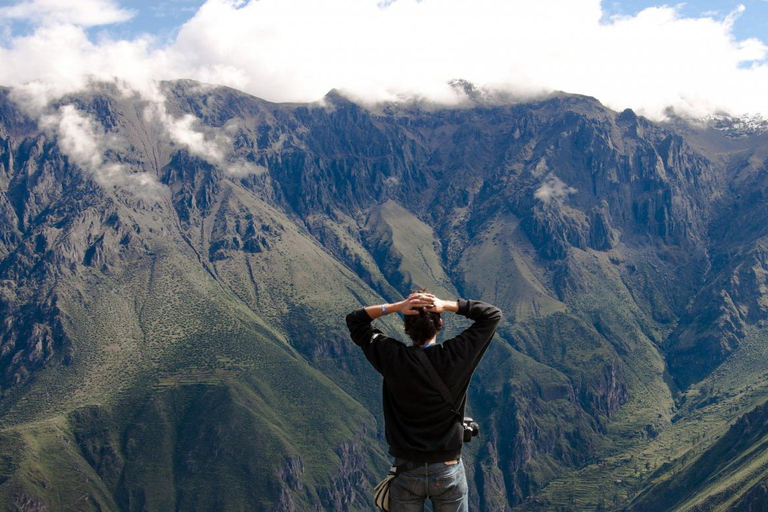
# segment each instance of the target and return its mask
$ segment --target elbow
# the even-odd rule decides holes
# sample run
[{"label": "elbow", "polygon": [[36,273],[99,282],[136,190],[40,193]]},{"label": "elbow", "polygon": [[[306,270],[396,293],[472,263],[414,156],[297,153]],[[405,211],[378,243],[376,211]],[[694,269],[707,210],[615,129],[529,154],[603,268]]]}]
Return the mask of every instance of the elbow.
[{"label": "elbow", "polygon": [[345,321],[347,325],[350,330],[355,326],[361,324],[360,317],[360,312],[363,311],[364,316],[368,316],[367,315],[364,310],[357,309],[353,311],[346,315]]},{"label": "elbow", "polygon": [[503,318],[503,316],[502,311],[498,308],[494,307],[493,311],[491,312],[490,319],[497,325],[500,323]]}]

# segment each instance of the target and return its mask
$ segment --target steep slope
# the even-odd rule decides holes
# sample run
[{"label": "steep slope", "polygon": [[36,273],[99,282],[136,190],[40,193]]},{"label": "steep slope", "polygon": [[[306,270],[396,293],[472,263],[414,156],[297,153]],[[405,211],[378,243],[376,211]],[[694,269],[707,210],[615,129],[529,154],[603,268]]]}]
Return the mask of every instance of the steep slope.
[{"label": "steep slope", "polygon": [[[60,100],[41,121],[26,118],[4,91],[0,103],[0,349],[3,473],[2,502],[21,508],[163,509],[368,510],[368,489],[385,466],[378,378],[346,335],[343,314],[363,304],[395,300],[415,287],[426,286],[443,295],[477,297],[501,306],[506,318],[470,389],[470,410],[483,426],[483,437],[466,450],[474,510],[572,506],[584,510],[599,507],[608,459],[634,482],[616,494],[616,506],[662,475],[633,470],[640,456],[654,462],[675,436],[692,440],[702,415],[720,430],[766,394],[749,359],[763,348],[762,251],[758,236],[739,238],[723,229],[735,197],[731,160],[716,158],[695,139],[696,150],[680,135],[626,111],[618,115],[587,97],[559,95],[531,103],[444,109],[415,104],[364,108],[333,92],[316,105],[275,105],[229,89],[182,81],[163,84],[164,104],[127,96],[106,85]],[[734,391],[717,407],[707,401],[736,374],[751,376],[755,392]],[[394,335],[402,336],[396,317],[381,322]],[[450,317],[445,337],[467,324]],[[677,397],[667,369],[686,392]],[[70,475],[55,470],[62,465],[78,469]]]},{"label": "steep slope", "polygon": [[[374,417],[300,355],[303,338],[287,339],[277,318],[289,318],[300,324],[303,297],[314,308],[313,286],[337,295],[339,302],[328,310],[338,317],[346,311],[340,301],[376,300],[364,285],[284,216],[247,191],[218,176],[214,185],[207,162],[178,153],[160,168],[169,177],[178,169],[189,174],[184,185],[210,191],[186,204],[183,191],[165,201],[97,188],[89,172],[69,164],[42,132],[18,147],[8,140],[14,158],[30,144],[40,149],[6,170],[9,215],[18,231],[17,243],[4,245],[8,255],[3,261],[5,386],[2,422],[17,455],[3,485],[4,503],[26,503],[25,507],[127,509],[252,508],[285,510],[310,507],[368,509],[367,481],[375,477],[366,471],[370,456],[381,463]],[[258,230],[249,234],[246,225],[238,260],[223,266],[216,255],[229,249],[214,238],[229,207]],[[117,133],[140,131],[114,102],[109,109],[122,122]],[[261,291],[254,290],[252,278],[226,278],[244,267],[255,269]],[[373,395],[376,382],[364,379],[357,383],[365,396]],[[318,443],[317,432],[325,432],[323,443]],[[80,468],[73,472],[57,470],[64,467]]]},{"label": "steep slope", "polygon": [[735,510],[758,510],[765,505],[764,492],[768,455],[765,451],[768,432],[766,428],[766,408],[763,404],[744,415],[719,439],[702,453],[682,462],[671,477],[656,484],[640,495],[631,506],[629,510]]}]

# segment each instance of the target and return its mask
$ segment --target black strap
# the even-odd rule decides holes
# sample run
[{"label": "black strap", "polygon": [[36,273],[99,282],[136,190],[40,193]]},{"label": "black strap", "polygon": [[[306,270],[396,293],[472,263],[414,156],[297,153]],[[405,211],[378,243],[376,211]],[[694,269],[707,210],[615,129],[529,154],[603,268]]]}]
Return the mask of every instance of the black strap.
[{"label": "black strap", "polygon": [[458,416],[461,416],[452,398],[449,390],[425,354],[422,348],[414,346],[414,350],[422,365],[435,386],[439,391],[445,401],[452,406],[452,411]]},{"label": "black strap", "polygon": [[389,474],[395,476],[396,476],[403,472],[411,470],[419,466],[423,465],[423,463],[412,462],[410,461],[396,466],[394,465],[391,466]]}]

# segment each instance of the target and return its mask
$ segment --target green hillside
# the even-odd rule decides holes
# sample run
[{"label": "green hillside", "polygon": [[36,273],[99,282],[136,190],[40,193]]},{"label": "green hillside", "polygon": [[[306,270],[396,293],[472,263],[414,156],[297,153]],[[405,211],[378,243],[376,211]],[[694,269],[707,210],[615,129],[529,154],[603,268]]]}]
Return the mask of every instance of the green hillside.
[{"label": "green hillside", "polygon": [[[319,104],[276,105],[233,90],[180,81],[162,84],[163,107],[102,84],[51,106],[47,128],[20,112],[4,89],[0,102],[0,502],[9,510],[372,510],[370,490],[388,467],[380,406],[381,380],[348,337],[343,316],[360,306],[393,301],[424,285],[446,298],[477,298],[497,304],[506,316],[472,383],[468,405],[483,434],[465,450],[472,510],[752,510],[766,499],[764,404],[768,397],[768,373],[765,369],[768,259],[763,194],[762,136],[732,141],[718,132],[672,131],[628,112],[614,113],[590,98],[560,94],[527,103],[444,109],[418,103],[364,108],[333,92]],[[99,155],[82,156],[55,123],[57,116],[75,116]],[[403,337],[401,321],[395,315],[376,322],[392,336]],[[442,340],[468,325],[466,320],[448,315]]]}]

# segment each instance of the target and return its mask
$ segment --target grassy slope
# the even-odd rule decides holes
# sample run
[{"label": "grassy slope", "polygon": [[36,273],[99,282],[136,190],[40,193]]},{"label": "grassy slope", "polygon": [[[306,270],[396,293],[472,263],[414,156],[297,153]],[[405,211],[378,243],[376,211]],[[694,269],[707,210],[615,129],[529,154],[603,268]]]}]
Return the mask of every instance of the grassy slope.
[{"label": "grassy slope", "polygon": [[497,220],[483,232],[476,237],[476,242],[465,251],[456,269],[462,278],[464,287],[468,294],[483,298],[498,305],[510,319],[521,321],[531,318],[542,318],[559,311],[566,311],[566,306],[555,298],[542,282],[546,277],[538,275],[541,271],[537,269],[534,259],[535,250],[519,230],[519,221],[510,215]]},{"label": "grassy slope", "polygon": [[[343,336],[343,313],[361,297],[376,300],[354,276],[324,253],[282,217],[286,230],[271,252],[247,256],[263,291],[260,307],[250,308],[228,287],[213,279],[188,251],[179,251],[172,238],[153,239],[152,254],[100,275],[83,268],[84,279],[59,286],[61,306],[71,319],[69,327],[77,351],[74,364],[51,369],[4,400],[3,434],[21,437],[20,463],[1,489],[7,504],[23,492],[56,508],[75,505],[82,496],[71,491],[80,472],[92,474],[84,492],[107,509],[114,509],[115,499],[132,509],[143,501],[152,509],[211,507],[226,494],[227,508],[238,509],[248,503],[272,508],[280,487],[278,471],[292,457],[301,457],[305,488],[295,490],[293,500],[323,502],[315,487],[331,489],[341,465],[340,454],[354,443],[359,456],[379,458],[378,445],[368,436],[376,432],[374,418],[326,375],[309,365],[274,319],[302,305],[325,321],[314,329],[337,339]],[[76,439],[79,428],[104,428],[95,452],[114,451],[113,466],[125,465],[126,475],[105,492]],[[253,481],[252,488],[224,493],[235,482]],[[54,474],[53,467],[74,465],[82,470]],[[89,420],[80,413],[84,408],[102,411]],[[210,469],[198,473],[187,457],[198,457],[197,466]],[[364,500],[351,508],[368,507]],[[72,425],[72,415],[78,415],[77,427]]]},{"label": "grassy slope", "polygon": [[[575,472],[570,472],[555,480],[538,496],[538,502],[524,508],[534,510],[562,507],[571,510],[594,510],[599,504],[610,509],[634,498],[638,510],[731,510],[737,501],[762,481],[768,468],[765,438],[760,436],[739,448],[732,445],[718,446],[718,442],[739,417],[765,402],[768,392],[768,380],[762,360],[768,339],[764,331],[752,330],[739,349],[714,374],[685,393],[683,402],[671,424],[660,423],[663,428],[656,431],[639,429],[643,424],[631,402],[624,406],[612,426],[612,430],[623,424],[636,427],[636,435],[614,435],[616,448],[598,461]],[[723,464],[722,470],[712,464],[716,460]],[[672,489],[685,489],[682,495]]]},{"label": "grassy slope", "polygon": [[[735,353],[712,375],[686,393],[687,400],[675,422],[654,444],[645,449],[647,456],[656,455],[650,464],[653,469],[667,462],[650,480],[653,484],[637,501],[636,507],[641,510],[654,500],[666,499],[670,510],[687,510],[696,505],[706,504],[703,510],[727,510],[735,501],[763,478],[767,469],[765,435],[760,435],[739,447],[728,439],[727,432],[731,425],[738,423],[735,419],[764,403],[768,394],[768,375],[762,362],[768,338],[764,331],[752,330],[742,343],[740,350]],[[684,494],[677,490],[681,487],[685,486]]]},{"label": "grassy slope", "polygon": [[379,263],[389,280],[399,288],[402,294],[418,287],[426,287],[438,295],[452,297],[458,293],[443,269],[439,253],[439,242],[431,228],[417,217],[393,200],[389,200],[371,210],[365,228],[370,233],[367,241]]},{"label": "grassy slope", "polygon": [[[672,395],[665,381],[664,364],[658,349],[648,336],[660,337],[652,328],[653,324],[634,302],[619,270],[611,260],[612,254],[573,251],[571,256],[579,262],[572,267],[581,274],[573,280],[584,284],[577,294],[571,294],[568,304],[587,326],[581,325],[582,333],[560,329],[545,337],[552,348],[545,349],[542,354],[562,354],[562,362],[550,359],[551,363],[572,376],[583,368],[596,369],[599,359],[590,360],[589,354],[595,350],[583,345],[590,339],[582,331],[591,327],[600,333],[603,342],[593,341],[596,348],[607,341],[609,348],[602,347],[604,361],[620,358],[621,380],[626,383],[627,398],[625,403],[611,414],[611,420],[605,423],[606,437],[592,460],[576,471],[566,470],[555,476],[533,501],[525,504],[523,510],[548,510],[560,507],[572,510],[589,510],[621,504],[640,486],[651,470],[661,464],[664,454],[655,453],[651,438],[661,432],[663,436],[674,412]],[[649,469],[645,469],[645,461],[650,463]],[[536,339],[529,334],[528,339]]]}]

